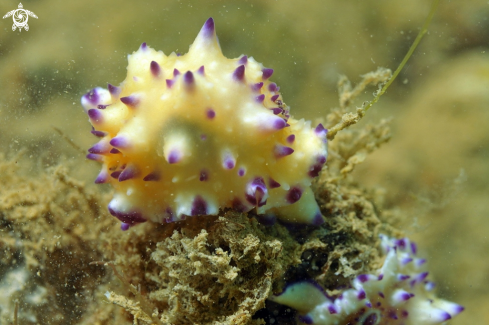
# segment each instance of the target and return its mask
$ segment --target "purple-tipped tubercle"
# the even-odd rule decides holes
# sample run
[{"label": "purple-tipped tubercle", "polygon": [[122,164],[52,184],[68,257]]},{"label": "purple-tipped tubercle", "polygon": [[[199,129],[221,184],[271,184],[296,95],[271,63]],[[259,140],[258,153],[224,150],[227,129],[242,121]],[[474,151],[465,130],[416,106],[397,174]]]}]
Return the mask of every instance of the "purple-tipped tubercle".
[{"label": "purple-tipped tubercle", "polygon": [[327,133],[327,128],[326,130],[322,124],[318,124],[316,128],[315,129],[315,134],[320,137],[326,137]]},{"label": "purple-tipped tubercle", "polygon": [[125,137],[121,136],[120,136],[112,139],[111,138],[110,145],[112,145],[114,147],[121,149],[129,148],[130,146],[130,142]]},{"label": "purple-tipped tubercle", "polygon": [[111,95],[116,97],[120,94],[121,90],[122,89],[118,87],[111,84],[108,84],[107,87]]},{"label": "purple-tipped tubercle", "polygon": [[258,103],[263,103],[265,98],[265,95],[263,94],[260,95],[255,97],[255,101]]},{"label": "purple-tipped tubercle", "polygon": [[268,191],[263,179],[264,178],[258,177],[253,180],[247,184],[247,189],[245,194],[248,202],[254,206],[259,207],[265,205],[267,200],[268,195]]},{"label": "purple-tipped tubercle", "polygon": [[308,172],[308,175],[313,178],[319,175],[320,171],[321,171],[323,166],[326,162],[326,157],[323,155],[318,155],[316,158],[316,162],[311,166]]},{"label": "purple-tipped tubercle", "polygon": [[275,83],[270,83],[268,86],[268,90],[272,92],[278,91],[277,90],[277,84]]},{"label": "purple-tipped tubercle", "polygon": [[281,117],[273,115],[272,115],[270,116],[269,116],[260,123],[260,129],[264,131],[273,131],[280,130],[286,127],[286,123]]},{"label": "purple-tipped tubercle", "polygon": [[407,243],[407,240],[404,238],[400,238],[402,239],[397,239],[394,244],[394,246],[398,249],[402,251],[405,251]]},{"label": "purple-tipped tubercle", "polygon": [[417,247],[416,243],[412,242],[410,242],[410,247],[413,254],[416,255],[417,253]]},{"label": "purple-tipped tubercle", "polygon": [[414,295],[408,292],[400,290],[394,294],[392,298],[395,303],[400,303],[408,301],[408,300],[414,296]]},{"label": "purple-tipped tubercle", "polygon": [[240,65],[234,70],[233,74],[233,78],[238,81],[244,81],[245,73],[245,67],[244,65]]},{"label": "purple-tipped tubercle", "polygon": [[316,157],[316,161],[321,164],[325,164],[326,162],[326,157],[324,155],[320,155]]},{"label": "purple-tipped tubercle", "polygon": [[108,182],[109,175],[108,174],[106,170],[102,170],[98,175],[94,182],[96,184],[102,184]]},{"label": "purple-tipped tubercle", "polygon": [[319,226],[323,224],[325,222],[323,217],[322,216],[321,212],[318,209],[315,214],[311,223],[311,224],[315,226]]},{"label": "purple-tipped tubercle", "polygon": [[287,143],[292,144],[295,140],[295,136],[296,135],[293,134],[289,135],[286,139]]},{"label": "purple-tipped tubercle", "polygon": [[270,110],[272,111],[274,115],[277,115],[282,113],[284,111],[280,108],[271,108]]},{"label": "purple-tipped tubercle", "polygon": [[104,137],[108,134],[106,132],[102,131],[95,130],[92,126],[92,128],[91,133],[96,136],[99,137]]},{"label": "purple-tipped tubercle", "polygon": [[364,283],[370,280],[370,276],[367,274],[360,274],[362,275],[358,275],[356,279],[360,282],[363,283]]},{"label": "purple-tipped tubercle", "polygon": [[207,213],[207,202],[199,195],[197,195],[192,203],[191,212],[191,216],[204,215],[208,214]]},{"label": "purple-tipped tubercle", "polygon": [[329,313],[332,314],[337,314],[338,312],[337,307],[335,305],[331,304],[329,304],[327,308]]},{"label": "purple-tipped tubercle", "polygon": [[414,259],[410,257],[406,257],[401,259],[401,263],[402,265],[406,265],[412,262],[413,260]]},{"label": "purple-tipped tubercle", "polygon": [[427,277],[429,273],[430,272],[421,272],[423,273],[419,273],[416,277],[415,280],[419,283],[423,282]]},{"label": "purple-tipped tubercle", "polygon": [[102,123],[103,119],[103,115],[101,111],[97,109],[92,109],[88,110],[88,115],[93,124],[97,124]]},{"label": "purple-tipped tubercle", "polygon": [[178,149],[174,149],[172,150],[171,150],[168,156],[167,160],[169,164],[173,164],[177,163],[181,161],[183,157],[182,153]]},{"label": "purple-tipped tubercle", "polygon": [[212,17],[210,17],[204,24],[201,30],[202,35],[207,38],[211,38],[214,36],[215,30],[215,25],[214,21]]},{"label": "purple-tipped tubercle", "polygon": [[159,77],[161,74],[161,68],[159,64],[155,61],[151,61],[150,66],[150,70],[153,76],[155,77]]},{"label": "purple-tipped tubercle", "polygon": [[258,82],[260,83],[256,83],[251,86],[252,91],[255,91],[256,92],[260,90],[263,86],[263,82]]},{"label": "purple-tipped tubercle", "polygon": [[184,75],[183,77],[184,83],[188,86],[193,86],[195,83],[195,79],[193,73],[191,71],[187,71]]},{"label": "purple-tipped tubercle", "polygon": [[280,183],[279,183],[273,179],[274,178],[269,177],[269,187],[270,189],[279,188],[281,186]]},{"label": "purple-tipped tubercle", "polygon": [[292,148],[278,144],[279,145],[275,145],[274,150],[274,154],[276,158],[282,158],[292,154],[294,151]]},{"label": "purple-tipped tubercle", "polygon": [[303,323],[308,325],[313,324],[313,318],[311,316],[307,315],[299,315],[297,319]]},{"label": "purple-tipped tubercle", "polygon": [[216,115],[215,111],[211,108],[208,108],[206,111],[206,117],[209,119],[214,119],[215,115]]},{"label": "purple-tipped tubercle", "polygon": [[297,187],[293,187],[287,192],[286,197],[286,199],[289,204],[292,204],[300,200],[301,197],[303,192],[301,188]]},{"label": "purple-tipped tubercle", "polygon": [[95,105],[100,101],[100,97],[98,93],[96,88],[91,90],[84,95],[83,94],[83,98],[89,102],[90,104]]},{"label": "purple-tipped tubercle", "polygon": [[321,164],[315,164],[311,166],[308,172],[308,176],[312,178],[314,178],[318,176],[322,169],[323,165]]},{"label": "purple-tipped tubercle", "polygon": [[150,173],[143,178],[143,181],[159,181],[160,179],[160,173],[159,173],[155,171]]},{"label": "purple-tipped tubercle", "polygon": [[426,263],[426,259],[422,258],[416,258],[414,262],[416,266],[416,267],[420,267],[421,266],[425,263]]},{"label": "purple-tipped tubercle", "polygon": [[103,157],[105,156],[102,155],[89,153],[86,157],[87,159],[96,161],[101,162],[103,161]]},{"label": "purple-tipped tubercle", "polygon": [[110,175],[112,178],[117,179],[118,179],[120,175],[122,172],[123,171],[114,171],[116,172],[112,172]]},{"label": "purple-tipped tubercle", "polygon": [[230,154],[226,154],[223,159],[223,160],[222,164],[224,168],[229,170],[234,168],[236,163],[236,161],[234,157]]},{"label": "purple-tipped tubercle", "polygon": [[358,290],[357,294],[357,298],[358,300],[362,300],[366,298],[367,298],[367,292],[366,294],[365,290],[361,289],[359,290]]},{"label": "purple-tipped tubercle", "polygon": [[138,176],[139,172],[136,166],[132,165],[128,165],[121,173],[118,178],[119,182],[125,181],[136,177]]},{"label": "purple-tipped tubercle", "polygon": [[122,97],[120,98],[121,102],[125,104],[125,105],[130,107],[133,108],[137,107],[137,106],[139,103],[139,98],[135,95],[129,95],[131,96]]},{"label": "purple-tipped tubercle", "polygon": [[114,216],[123,222],[131,225],[139,223],[142,223],[147,221],[142,215],[139,211],[133,211],[125,212],[119,211],[114,208],[109,204],[108,209],[110,214]]},{"label": "purple-tipped tubercle", "polygon": [[168,89],[171,89],[174,83],[175,83],[175,79],[166,79],[166,85]]},{"label": "purple-tipped tubercle", "polygon": [[262,79],[265,80],[266,80],[271,77],[274,71],[273,69],[268,68],[264,68],[262,71],[263,75],[262,73]]},{"label": "purple-tipped tubercle", "polygon": [[244,55],[238,60],[238,64],[243,65],[245,65],[248,61],[248,57],[245,55]]},{"label": "purple-tipped tubercle", "polygon": [[433,321],[438,322],[444,322],[449,320],[452,318],[450,314],[442,310],[438,310],[433,313]]},{"label": "purple-tipped tubercle", "polygon": [[97,154],[104,154],[109,152],[111,148],[110,148],[109,144],[105,141],[102,141],[95,144],[95,145],[88,149],[89,154],[90,153]]},{"label": "purple-tipped tubercle", "polygon": [[197,71],[200,75],[205,75],[205,68],[203,64]]}]

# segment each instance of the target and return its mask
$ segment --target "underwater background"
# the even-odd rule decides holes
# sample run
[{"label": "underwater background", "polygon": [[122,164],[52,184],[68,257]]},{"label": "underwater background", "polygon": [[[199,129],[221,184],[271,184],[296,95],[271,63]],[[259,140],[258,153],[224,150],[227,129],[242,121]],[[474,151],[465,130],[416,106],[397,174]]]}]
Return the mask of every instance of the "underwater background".
[{"label": "underwater background", "polygon": [[[229,58],[245,54],[274,69],[274,77],[294,117],[312,120],[323,118],[338,102],[337,80],[341,74],[358,83],[362,74],[384,67],[395,70],[422,26],[431,5],[429,1],[413,0],[407,5],[405,1],[291,1],[94,1],[74,2],[48,0],[22,2],[24,8],[34,12],[39,18],[29,18],[29,31],[12,31],[12,18],[0,20],[0,151],[7,160],[23,152],[14,171],[34,180],[40,172],[61,164],[67,168],[69,176],[83,182],[90,191],[102,191],[92,183],[100,167],[88,161],[66,138],[85,151],[94,143],[89,124],[80,104],[80,97],[90,89],[108,82],[118,85],[126,76],[127,54],[137,50],[142,41],[168,55],[173,51],[185,53],[205,20],[213,16],[223,53]],[[429,258],[431,275],[436,282],[439,296],[463,305],[467,309],[450,324],[489,324],[489,257],[489,199],[489,58],[489,5],[487,1],[471,0],[467,1],[441,1],[428,33],[393,85],[359,124],[373,123],[381,119],[392,117],[392,139],[365,159],[350,176],[359,184],[385,192],[385,207],[401,209],[406,217],[391,222],[419,244],[424,255]],[[11,281],[6,278],[19,259],[7,253],[8,243],[1,241],[0,292],[12,294]],[[0,175],[0,203],[6,208],[7,187],[21,196],[23,192],[7,183],[15,180],[3,168]],[[0,301],[2,320],[13,313],[13,305],[4,297]],[[17,1],[1,1],[2,15],[18,7]],[[0,209],[2,232],[10,232],[8,222]],[[373,89],[360,97],[356,105],[372,98]],[[119,227],[113,223],[102,230],[120,232]],[[36,229],[35,217],[24,226]],[[68,324],[76,322],[63,319],[52,324]],[[18,246],[24,239],[20,234]]]}]

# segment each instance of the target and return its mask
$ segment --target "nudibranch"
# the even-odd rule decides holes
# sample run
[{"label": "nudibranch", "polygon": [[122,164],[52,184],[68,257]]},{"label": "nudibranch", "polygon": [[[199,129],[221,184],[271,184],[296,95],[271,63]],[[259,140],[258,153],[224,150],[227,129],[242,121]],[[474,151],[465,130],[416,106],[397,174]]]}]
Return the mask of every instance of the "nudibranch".
[{"label": "nudibranch", "polygon": [[322,169],[327,157],[326,129],[320,124],[313,128],[309,122],[292,118],[288,106],[284,104],[278,85],[270,80],[273,70],[244,55],[232,60],[223,56],[215,31],[214,22],[211,17],[205,23],[186,55],[172,53],[167,56],[161,51],[156,51],[143,43],[138,50],[128,57],[127,77],[120,86],[108,85],[107,89],[97,87],[83,96],[81,102],[92,126],[92,134],[102,139],[88,150],[87,158],[101,162],[103,166],[94,183],[110,183],[116,191],[108,207],[110,213],[120,220],[124,230],[135,224],[151,220],[157,222],[169,222],[181,220],[187,216],[216,215],[220,208],[232,208],[245,213],[255,208],[257,213],[276,217],[287,222],[321,224],[323,219],[311,189],[311,182]]},{"label": "nudibranch", "polygon": [[336,297],[328,296],[320,285],[311,280],[298,282],[287,286],[283,293],[270,299],[298,310],[300,314],[299,319],[303,324],[332,325],[417,325],[440,324],[450,319],[464,310],[462,306],[436,297],[433,292],[434,283],[427,279],[428,273],[425,269],[426,260],[417,256],[417,245],[406,238],[400,239],[393,239],[381,234],[381,245],[386,257],[383,265],[377,274],[365,274],[357,276],[353,281],[352,288],[346,290]]}]

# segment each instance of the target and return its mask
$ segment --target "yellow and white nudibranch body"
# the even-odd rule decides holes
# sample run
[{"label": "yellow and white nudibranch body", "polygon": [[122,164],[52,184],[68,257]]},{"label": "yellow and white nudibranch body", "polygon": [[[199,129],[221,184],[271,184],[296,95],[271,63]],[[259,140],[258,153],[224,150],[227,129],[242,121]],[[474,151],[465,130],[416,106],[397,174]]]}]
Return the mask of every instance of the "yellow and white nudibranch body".
[{"label": "yellow and white nudibranch body", "polygon": [[92,133],[102,139],[89,150],[88,158],[104,163],[95,183],[110,183],[115,189],[114,197],[108,207],[111,214],[122,221],[122,229],[127,229],[132,225],[149,220],[161,223],[182,220],[185,216],[216,215],[221,208],[231,208],[244,212],[255,209],[258,214],[273,215],[286,222],[321,224],[323,220],[310,186],[313,178],[317,176],[326,161],[327,154],[326,131],[320,124],[314,129],[308,121],[291,119],[288,107],[284,104],[278,86],[268,80],[274,70],[267,69],[250,57],[244,56],[230,60],[222,54],[214,28],[214,22],[211,17],[204,25],[187,54],[181,56],[174,53],[167,56],[161,51],[156,51],[143,43],[139,50],[128,56],[127,78],[119,87],[108,85],[108,89],[96,88],[84,95],[81,101],[93,127]]}]

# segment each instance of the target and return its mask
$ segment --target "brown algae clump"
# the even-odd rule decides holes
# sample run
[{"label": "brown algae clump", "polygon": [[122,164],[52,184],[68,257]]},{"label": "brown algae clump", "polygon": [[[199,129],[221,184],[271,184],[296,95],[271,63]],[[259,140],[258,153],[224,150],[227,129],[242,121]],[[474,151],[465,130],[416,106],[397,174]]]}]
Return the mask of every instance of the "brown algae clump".
[{"label": "brown algae clump", "polygon": [[100,194],[86,188],[84,183],[69,177],[67,168],[62,166],[52,167],[45,170],[37,168],[31,164],[24,154],[20,153],[8,160],[0,153],[0,172],[2,179],[0,190],[0,276],[0,324],[8,324],[13,318],[15,305],[17,304],[19,324],[61,324],[64,319],[73,324],[78,323],[90,308],[94,294],[100,284],[108,281],[105,270],[88,263],[104,258],[104,246],[100,236],[107,227],[113,227],[113,221],[105,217],[100,209],[103,201]]}]

